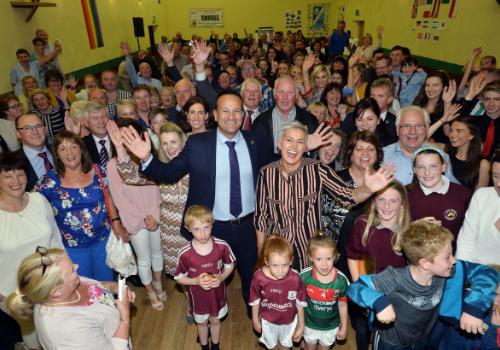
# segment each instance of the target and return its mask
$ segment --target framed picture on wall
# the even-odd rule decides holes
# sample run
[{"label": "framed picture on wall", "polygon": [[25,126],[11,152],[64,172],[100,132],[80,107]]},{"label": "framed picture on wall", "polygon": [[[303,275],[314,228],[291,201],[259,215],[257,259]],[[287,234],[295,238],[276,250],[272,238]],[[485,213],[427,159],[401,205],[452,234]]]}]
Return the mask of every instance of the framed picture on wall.
[{"label": "framed picture on wall", "polygon": [[321,36],[329,34],[328,27],[328,17],[330,4],[325,3],[308,4],[308,23],[307,30],[309,36]]},{"label": "framed picture on wall", "polygon": [[196,9],[189,9],[190,26],[194,28],[209,27],[224,27],[223,8],[198,8]]}]

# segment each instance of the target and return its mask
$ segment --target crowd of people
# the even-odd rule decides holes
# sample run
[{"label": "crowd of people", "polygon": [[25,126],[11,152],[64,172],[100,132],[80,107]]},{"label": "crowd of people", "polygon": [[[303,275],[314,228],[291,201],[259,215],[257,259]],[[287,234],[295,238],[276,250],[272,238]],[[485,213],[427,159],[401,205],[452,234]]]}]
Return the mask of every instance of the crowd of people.
[{"label": "crowd of people", "polygon": [[[225,281],[237,269],[247,316],[267,349],[291,349],[295,343],[306,349],[327,349],[351,336],[356,338],[357,349],[419,349],[492,349],[500,347],[500,77],[494,56],[481,56],[481,48],[474,48],[459,83],[445,71],[422,68],[408,47],[396,45],[387,52],[381,49],[383,28],[377,28],[378,44],[366,33],[357,47],[351,46],[342,20],[329,38],[305,38],[300,31],[237,34],[184,40],[179,32],[150,51],[140,50],[135,57],[126,41],[118,44],[124,58],[118,68],[85,75],[80,83],[74,76],[65,77],[57,56],[63,51],[59,40],[50,45],[46,31],[37,29],[32,53],[23,47],[15,52],[19,63],[12,68],[10,78],[14,93],[1,100],[0,139],[0,314],[2,343],[19,342],[17,326],[28,349],[130,349],[130,306],[136,295],[128,288],[118,301],[113,271],[106,263],[106,245],[111,234],[132,245],[137,261],[139,278],[154,309],[160,311],[168,304],[162,273],[178,282],[186,296],[186,322],[196,325],[201,349],[219,350],[222,320],[232,309],[226,300]],[[356,334],[347,334],[349,321]]]}]

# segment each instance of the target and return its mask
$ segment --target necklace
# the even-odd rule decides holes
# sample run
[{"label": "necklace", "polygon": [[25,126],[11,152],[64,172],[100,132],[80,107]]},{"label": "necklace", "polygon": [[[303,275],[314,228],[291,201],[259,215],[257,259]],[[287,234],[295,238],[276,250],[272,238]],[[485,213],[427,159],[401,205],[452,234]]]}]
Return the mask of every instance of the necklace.
[{"label": "necklace", "polygon": [[76,300],[68,301],[66,302],[50,303],[51,306],[64,305],[66,305],[79,302],[81,300],[81,296],[77,289],[76,293],[77,295],[77,296]]}]

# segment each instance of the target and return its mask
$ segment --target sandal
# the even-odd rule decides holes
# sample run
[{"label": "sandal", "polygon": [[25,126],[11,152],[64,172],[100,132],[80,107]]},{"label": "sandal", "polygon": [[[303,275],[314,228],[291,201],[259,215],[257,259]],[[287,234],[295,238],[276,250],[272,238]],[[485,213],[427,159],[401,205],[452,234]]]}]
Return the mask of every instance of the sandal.
[{"label": "sandal", "polygon": [[155,291],[151,291],[153,292],[147,292],[147,295],[151,303],[151,305],[155,310],[162,311],[164,307],[163,302],[160,300],[159,300]]},{"label": "sandal", "polygon": [[162,289],[162,283],[161,281],[157,282],[158,281],[153,281],[152,284],[153,288],[157,295],[158,299],[164,302],[167,300],[167,295],[165,291],[163,290]]}]

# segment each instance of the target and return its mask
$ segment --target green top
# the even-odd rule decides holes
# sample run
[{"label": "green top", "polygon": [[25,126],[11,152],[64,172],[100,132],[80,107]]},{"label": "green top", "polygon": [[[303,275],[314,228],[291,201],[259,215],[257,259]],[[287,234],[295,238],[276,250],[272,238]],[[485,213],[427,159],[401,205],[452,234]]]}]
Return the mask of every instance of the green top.
[{"label": "green top", "polygon": [[308,307],[304,309],[305,317],[305,325],[309,328],[319,330],[331,330],[337,328],[340,323],[340,319],[337,300],[346,301],[347,288],[349,284],[347,277],[335,268],[335,273],[333,281],[325,284],[320,282],[316,277],[316,272],[312,266],[303,270],[300,275],[306,289]]}]

